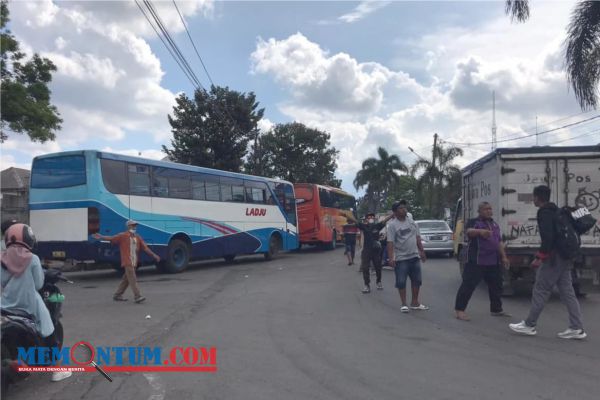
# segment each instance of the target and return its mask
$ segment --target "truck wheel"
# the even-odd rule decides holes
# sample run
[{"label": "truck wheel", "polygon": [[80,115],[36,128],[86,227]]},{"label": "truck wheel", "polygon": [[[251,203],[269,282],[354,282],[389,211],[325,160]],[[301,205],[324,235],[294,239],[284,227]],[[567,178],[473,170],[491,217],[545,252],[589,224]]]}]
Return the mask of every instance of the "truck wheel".
[{"label": "truck wheel", "polygon": [[268,261],[272,260],[274,256],[278,253],[281,248],[281,238],[276,234],[275,234],[271,236],[269,243],[269,247],[268,251],[264,253],[264,257],[266,261]]},{"label": "truck wheel", "polygon": [[189,264],[190,254],[190,249],[187,243],[178,239],[174,239],[169,242],[167,253],[167,259],[163,261],[159,262],[157,266],[160,272],[167,273],[179,273],[185,270]]}]

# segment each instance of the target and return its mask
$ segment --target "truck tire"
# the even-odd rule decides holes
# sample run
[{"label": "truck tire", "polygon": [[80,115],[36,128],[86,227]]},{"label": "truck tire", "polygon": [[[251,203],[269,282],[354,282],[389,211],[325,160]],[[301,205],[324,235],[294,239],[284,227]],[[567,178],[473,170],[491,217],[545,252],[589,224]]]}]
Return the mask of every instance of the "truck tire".
[{"label": "truck tire", "polygon": [[167,258],[157,264],[158,270],[163,273],[179,273],[185,270],[189,264],[190,256],[190,249],[188,244],[180,239],[172,239],[169,243],[167,253]]}]

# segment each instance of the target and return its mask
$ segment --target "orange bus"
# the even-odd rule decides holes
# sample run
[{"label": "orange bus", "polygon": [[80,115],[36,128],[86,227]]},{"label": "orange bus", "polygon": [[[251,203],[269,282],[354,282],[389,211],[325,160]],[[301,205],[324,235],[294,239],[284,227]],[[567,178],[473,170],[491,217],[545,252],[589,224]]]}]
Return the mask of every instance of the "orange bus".
[{"label": "orange bus", "polygon": [[315,184],[299,183],[294,185],[296,196],[300,244],[320,245],[330,249],[335,249],[337,242],[342,240],[343,231],[342,227],[347,223],[346,216],[354,214],[356,207],[356,200],[352,195],[338,188]]}]

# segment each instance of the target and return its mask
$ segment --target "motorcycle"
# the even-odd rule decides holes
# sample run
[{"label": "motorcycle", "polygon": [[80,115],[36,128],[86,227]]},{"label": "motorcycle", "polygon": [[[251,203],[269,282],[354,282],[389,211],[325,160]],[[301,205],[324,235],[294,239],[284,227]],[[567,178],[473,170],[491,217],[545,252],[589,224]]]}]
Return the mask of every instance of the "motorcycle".
[{"label": "motorcycle", "polygon": [[[32,316],[26,312],[18,310],[6,310],[2,309],[0,317],[1,337],[1,358],[2,398],[6,394],[9,384],[13,384],[27,377],[29,373],[17,371],[18,363],[17,356],[19,347],[26,348],[47,345],[37,330]],[[44,269],[44,283],[39,292],[50,314],[54,327],[54,333],[61,349],[63,341],[63,327],[60,320],[62,316],[62,304],[65,298],[57,284],[59,282],[74,283],[65,277],[60,270],[52,269]]]}]

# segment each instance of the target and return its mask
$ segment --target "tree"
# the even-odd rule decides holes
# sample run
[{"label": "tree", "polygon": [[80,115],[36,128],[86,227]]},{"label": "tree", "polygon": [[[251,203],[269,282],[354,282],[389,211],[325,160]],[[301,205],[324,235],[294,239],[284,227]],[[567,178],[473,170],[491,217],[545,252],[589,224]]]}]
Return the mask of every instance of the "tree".
[{"label": "tree", "polygon": [[411,168],[413,174],[423,171],[418,180],[418,189],[427,193],[428,203],[428,207],[427,211],[431,217],[440,217],[443,208],[451,205],[457,198],[457,193],[460,193],[460,182],[457,189],[456,178],[460,176],[460,169],[452,163],[455,158],[463,155],[462,149],[455,147],[450,147],[446,148],[440,145],[436,141],[432,150],[432,160],[421,158],[415,162]]},{"label": "tree", "polygon": [[397,155],[390,155],[384,148],[379,147],[377,151],[379,158],[369,158],[363,161],[361,170],[358,171],[354,181],[354,185],[357,190],[366,186],[366,192],[365,197],[368,204],[368,211],[375,212],[383,208],[385,200],[389,191],[395,184],[399,184],[400,176],[397,171],[404,172],[408,172],[408,168],[400,159]]},{"label": "tree", "polygon": [[265,109],[258,109],[259,104],[256,100],[255,94],[251,92],[247,94],[234,91],[227,88],[212,86],[210,92],[196,89],[193,100],[182,94],[176,99],[176,105],[173,110],[173,116],[169,115],[169,122],[172,128],[173,138],[171,142],[172,150],[163,145],[163,151],[173,161],[193,165],[219,169],[228,171],[239,172],[243,165],[243,160],[246,155],[249,142],[259,135],[257,125],[263,116]]},{"label": "tree", "polygon": [[401,175],[397,183],[393,184],[384,202],[384,210],[391,210],[392,203],[398,200],[406,200],[408,204],[410,213],[411,213],[414,219],[422,219],[426,217],[425,211],[423,205],[422,197],[418,189],[418,181],[414,176],[408,175]]},{"label": "tree", "polygon": [[[573,90],[580,107],[584,110],[597,108],[599,103],[600,69],[600,2],[594,1],[581,1],[573,10],[567,31],[565,62],[568,80]],[[529,17],[529,4],[528,0],[522,1],[506,0],[506,13],[511,16],[512,21],[525,22]]]},{"label": "tree", "polygon": [[56,67],[49,59],[41,57],[35,53],[29,61],[25,61],[25,54],[20,51],[19,44],[6,26],[9,21],[9,12],[7,2],[3,0],[0,4],[0,43],[1,51],[0,62],[1,82],[0,97],[2,108],[0,130],[0,143],[8,138],[8,132],[20,134],[26,133],[32,141],[41,143],[55,139],[55,131],[60,129],[62,121],[56,107],[50,103],[51,92],[48,86],[52,79],[52,72],[56,71]]},{"label": "tree", "polygon": [[269,132],[257,138],[253,145],[246,164],[246,171],[253,174],[279,178],[294,182],[305,182],[329,185],[339,187],[342,182],[334,177],[337,166],[336,158],[339,152],[335,148],[330,146],[330,133],[311,128],[297,122],[283,124],[278,124]]}]

